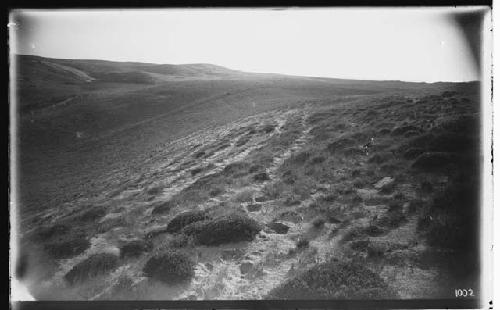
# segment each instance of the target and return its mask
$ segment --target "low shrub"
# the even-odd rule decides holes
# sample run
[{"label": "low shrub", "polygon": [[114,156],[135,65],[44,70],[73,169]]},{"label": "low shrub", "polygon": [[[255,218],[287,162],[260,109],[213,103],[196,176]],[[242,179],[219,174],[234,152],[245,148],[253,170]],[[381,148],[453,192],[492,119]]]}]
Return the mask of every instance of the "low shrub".
[{"label": "low shrub", "polygon": [[258,173],[253,176],[253,180],[258,182],[262,182],[265,181],[270,180],[270,179],[269,175],[265,172],[261,172],[263,173]]},{"label": "low shrub", "polygon": [[290,227],[285,224],[278,222],[272,222],[266,225],[268,227],[276,233],[279,234],[287,234],[289,230]]},{"label": "low shrub", "polygon": [[377,221],[377,225],[388,228],[394,228],[398,227],[402,224],[407,222],[407,218],[403,214],[401,205],[397,204],[392,204],[387,212]]},{"label": "low shrub", "polygon": [[205,245],[217,245],[242,241],[249,241],[253,240],[255,236],[261,229],[260,225],[254,220],[244,214],[236,213],[232,213],[213,219],[194,223],[186,227],[183,231],[186,235],[192,236],[196,244]]},{"label": "low shrub", "polygon": [[106,211],[104,207],[102,206],[95,206],[97,207],[92,207],[88,210],[85,211],[81,214],[75,217],[75,220],[85,222],[90,222],[95,221],[105,216],[106,215]]},{"label": "low shrub", "polygon": [[359,252],[366,252],[369,246],[370,242],[369,240],[359,240],[357,241],[353,241],[350,245],[351,249],[352,249]]},{"label": "low shrub", "polygon": [[192,177],[193,176],[194,176],[198,174],[203,171],[203,168],[196,168],[194,170],[193,168],[190,172]]},{"label": "low shrub", "polygon": [[310,161],[311,164],[314,165],[320,164],[324,162],[326,159],[326,158],[322,156],[319,156],[312,158]]},{"label": "low shrub", "polygon": [[284,183],[280,182],[271,182],[273,183],[266,184],[263,189],[263,194],[264,194],[266,198],[272,199],[276,199],[280,197],[286,189],[286,185]]},{"label": "low shrub", "polygon": [[358,147],[352,147],[344,150],[344,155],[349,156],[361,156],[366,154],[364,150]]},{"label": "low shrub", "polygon": [[223,193],[224,192],[224,188],[220,187],[216,187],[212,189],[209,192],[209,196],[211,197],[215,197]]},{"label": "low shrub", "polygon": [[409,204],[408,208],[408,212],[411,214],[413,214],[424,207],[424,202],[421,200],[412,200]]},{"label": "low shrub", "polygon": [[144,253],[148,251],[152,248],[148,242],[141,240],[135,240],[127,243],[120,247],[120,257],[123,258],[133,257],[137,257]]},{"label": "low shrub", "polygon": [[423,170],[439,170],[445,168],[451,164],[456,163],[457,158],[452,154],[448,153],[434,152],[427,152],[420,155],[415,161],[412,165],[412,168]]},{"label": "low shrub", "polygon": [[391,133],[391,135],[397,136],[398,135],[402,135],[406,133],[411,131],[422,132],[422,129],[418,127],[414,126],[400,126],[402,127],[395,128]]},{"label": "low shrub", "polygon": [[253,197],[255,193],[255,190],[251,189],[247,189],[242,191],[237,194],[236,195],[234,199],[237,202],[251,202],[253,201]]},{"label": "low shrub", "polygon": [[107,253],[99,253],[101,254],[96,254],[89,257],[85,260],[74,266],[64,277],[66,281],[73,285],[79,282],[83,282],[91,278],[106,274],[114,270],[118,267],[119,263],[118,257],[115,255]]},{"label": "low shrub", "polygon": [[171,248],[182,248],[188,246],[190,243],[191,238],[182,233],[181,234],[177,234],[172,236],[172,237],[168,242],[168,246]]},{"label": "low shrub", "polygon": [[419,188],[422,192],[426,193],[430,193],[432,192],[434,187],[433,186],[431,182],[427,181],[422,181]]},{"label": "low shrub", "polygon": [[162,192],[162,188],[158,187],[152,187],[154,188],[150,188],[147,190],[147,194],[150,195],[154,196],[160,194]]},{"label": "low shrub", "polygon": [[382,235],[386,233],[387,231],[375,225],[369,225],[363,232],[363,233],[369,236],[374,237]]},{"label": "low shrub", "polygon": [[167,213],[176,205],[170,201],[166,201],[168,202],[163,202],[155,206],[152,211],[152,215],[163,214]]},{"label": "low shrub", "polygon": [[420,155],[425,152],[425,150],[421,148],[410,148],[403,153],[403,158],[410,160],[413,159],[417,158]]},{"label": "low shrub", "polygon": [[52,258],[59,259],[65,259],[73,257],[78,255],[82,253],[90,247],[90,242],[86,238],[82,236],[83,237],[77,237],[73,239],[67,240],[56,241],[46,244],[45,248],[47,252]]},{"label": "low shrub", "polygon": [[65,224],[58,224],[48,227],[44,227],[40,228],[35,232],[34,237],[36,239],[44,241],[44,240],[48,240],[52,238],[57,236],[61,236],[65,234],[71,230],[71,227]]},{"label": "low shrub", "polygon": [[326,222],[326,220],[325,218],[320,216],[321,217],[316,217],[312,222],[313,227],[317,228],[318,229],[323,227]]},{"label": "low shrub", "polygon": [[274,131],[276,126],[271,124],[268,124],[264,126],[261,130],[261,132],[263,132],[267,134],[272,132]]},{"label": "low shrub", "polygon": [[143,271],[146,276],[167,284],[177,284],[189,281],[194,277],[194,263],[187,254],[179,251],[172,250],[168,250],[149,259],[144,266]]},{"label": "low shrub", "polygon": [[166,231],[170,233],[176,233],[181,231],[182,229],[190,224],[208,219],[209,217],[205,211],[199,211],[187,211],[179,214],[172,219],[167,226]]},{"label": "low shrub", "polygon": [[303,249],[309,247],[309,240],[305,238],[302,237],[298,239],[296,243],[296,248],[299,249]]},{"label": "low shrub", "polygon": [[468,133],[443,133],[435,136],[429,143],[429,151],[438,152],[466,152],[474,149],[477,143],[472,137],[467,136]]},{"label": "low shrub", "polygon": [[205,155],[207,153],[204,151],[201,151],[197,152],[194,156],[194,158],[198,159],[199,158]]},{"label": "low shrub", "polygon": [[372,156],[368,159],[369,164],[370,163],[380,164],[385,162],[388,161],[390,156],[387,154],[376,154]]},{"label": "low shrub", "polygon": [[356,142],[352,139],[346,138],[341,138],[332,143],[328,144],[327,149],[328,152],[333,153],[331,154],[338,152],[336,151],[344,150],[345,148],[354,146]]},{"label": "low shrub", "polygon": [[342,237],[341,242],[344,243],[350,241],[356,238],[363,237],[365,236],[365,233],[363,229],[359,227],[356,227],[351,229]]},{"label": "low shrub", "polygon": [[311,153],[307,151],[302,151],[304,152],[301,152],[292,156],[291,155],[290,162],[291,162],[295,164],[301,165],[305,163],[311,156]]},{"label": "low shrub", "polygon": [[250,168],[250,164],[243,162],[235,162],[226,166],[221,173],[222,175],[227,176],[231,176],[244,174],[248,173],[248,169]]},{"label": "low shrub", "polygon": [[297,275],[274,289],[268,294],[267,298],[272,299],[373,299],[379,299],[392,298],[396,297],[395,293],[391,290],[381,277],[360,263],[350,262],[340,262],[334,259],[331,261],[317,265],[308,270]]}]

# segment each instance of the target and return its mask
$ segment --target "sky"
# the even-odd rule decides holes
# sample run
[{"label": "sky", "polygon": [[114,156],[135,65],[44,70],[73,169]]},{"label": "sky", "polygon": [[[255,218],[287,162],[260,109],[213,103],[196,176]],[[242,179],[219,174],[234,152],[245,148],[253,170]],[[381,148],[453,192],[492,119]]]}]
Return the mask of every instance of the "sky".
[{"label": "sky", "polygon": [[462,8],[364,9],[317,8],[311,9],[209,9],[117,10],[25,10],[13,12],[10,18],[11,53],[36,55],[54,58],[85,59],[96,59],[176,64],[195,63],[210,63],[248,72],[268,72],[307,76],[383,80],[399,80],[425,82],[478,80],[480,74],[465,36],[452,17],[455,13],[467,10]]}]

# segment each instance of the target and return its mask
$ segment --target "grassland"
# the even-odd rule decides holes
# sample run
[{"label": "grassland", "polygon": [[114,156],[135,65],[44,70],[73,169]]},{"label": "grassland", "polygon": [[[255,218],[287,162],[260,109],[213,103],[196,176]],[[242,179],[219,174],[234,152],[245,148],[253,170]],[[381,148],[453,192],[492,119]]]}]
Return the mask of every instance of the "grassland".
[{"label": "grassland", "polygon": [[[101,70],[89,69],[89,62],[57,62],[96,77],[96,82],[77,83],[71,87],[94,87],[83,100],[48,111],[43,107],[21,116],[21,173],[22,255],[17,269],[19,277],[30,280],[32,293],[39,299],[212,299],[451,298],[457,285],[478,289],[478,195],[481,164],[477,83],[427,85],[396,82],[350,81],[261,75],[255,76],[218,71],[218,79],[205,70],[202,79],[194,79],[192,71],[182,71],[183,80],[175,79],[161,70],[128,65],[155,78],[148,84],[137,74],[123,80],[123,65],[119,82],[109,88]],[[84,134],[77,140],[72,135],[77,129]]]}]

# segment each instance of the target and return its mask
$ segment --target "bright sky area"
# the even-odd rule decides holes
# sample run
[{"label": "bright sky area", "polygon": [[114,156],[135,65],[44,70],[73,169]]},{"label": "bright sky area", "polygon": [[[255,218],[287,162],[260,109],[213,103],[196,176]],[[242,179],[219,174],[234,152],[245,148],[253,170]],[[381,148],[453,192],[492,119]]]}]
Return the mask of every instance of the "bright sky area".
[{"label": "bright sky area", "polygon": [[261,9],[214,9],[121,10],[39,11],[31,10],[19,11],[11,15],[10,29],[14,39],[11,43],[11,51],[18,54],[30,54],[53,58],[96,59],[176,64],[193,63],[210,63],[248,72],[271,72],[295,75],[361,79],[421,81],[429,82],[442,81],[466,81],[479,79],[479,72],[472,60],[472,56],[461,31],[449,17],[460,10],[455,8],[414,9],[356,9],[322,8],[318,9],[289,9],[283,10]]}]

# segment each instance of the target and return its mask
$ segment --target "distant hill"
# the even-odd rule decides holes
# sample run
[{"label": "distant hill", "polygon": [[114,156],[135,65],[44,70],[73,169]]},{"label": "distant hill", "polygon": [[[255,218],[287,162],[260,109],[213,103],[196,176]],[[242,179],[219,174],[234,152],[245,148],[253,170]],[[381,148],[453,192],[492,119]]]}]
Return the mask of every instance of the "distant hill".
[{"label": "distant hill", "polygon": [[378,81],[312,77],[291,76],[271,73],[250,73],[231,69],[211,64],[185,64],[179,65],[130,62],[119,62],[100,60],[76,59],[56,59],[30,55],[17,55],[13,58],[17,68],[17,87],[19,98],[19,107],[21,112],[27,112],[43,108],[78,102],[74,99],[94,93],[127,90],[140,89],[173,82],[192,81],[288,81],[301,84],[305,83],[326,84],[341,90],[358,90],[366,92],[421,90],[422,88],[448,87],[451,83],[439,83],[433,84],[398,81]]},{"label": "distant hill", "polygon": [[127,62],[117,62],[101,60],[69,59],[55,59],[29,55],[16,55],[18,65],[20,69],[20,74],[19,78],[33,81],[39,78],[70,83],[87,82],[97,82],[101,81],[112,82],[149,83],[153,83],[158,80],[193,79],[201,79],[205,78],[212,79],[239,78],[252,76],[254,74],[229,69],[224,67],[210,64],[184,64],[180,65]]}]

